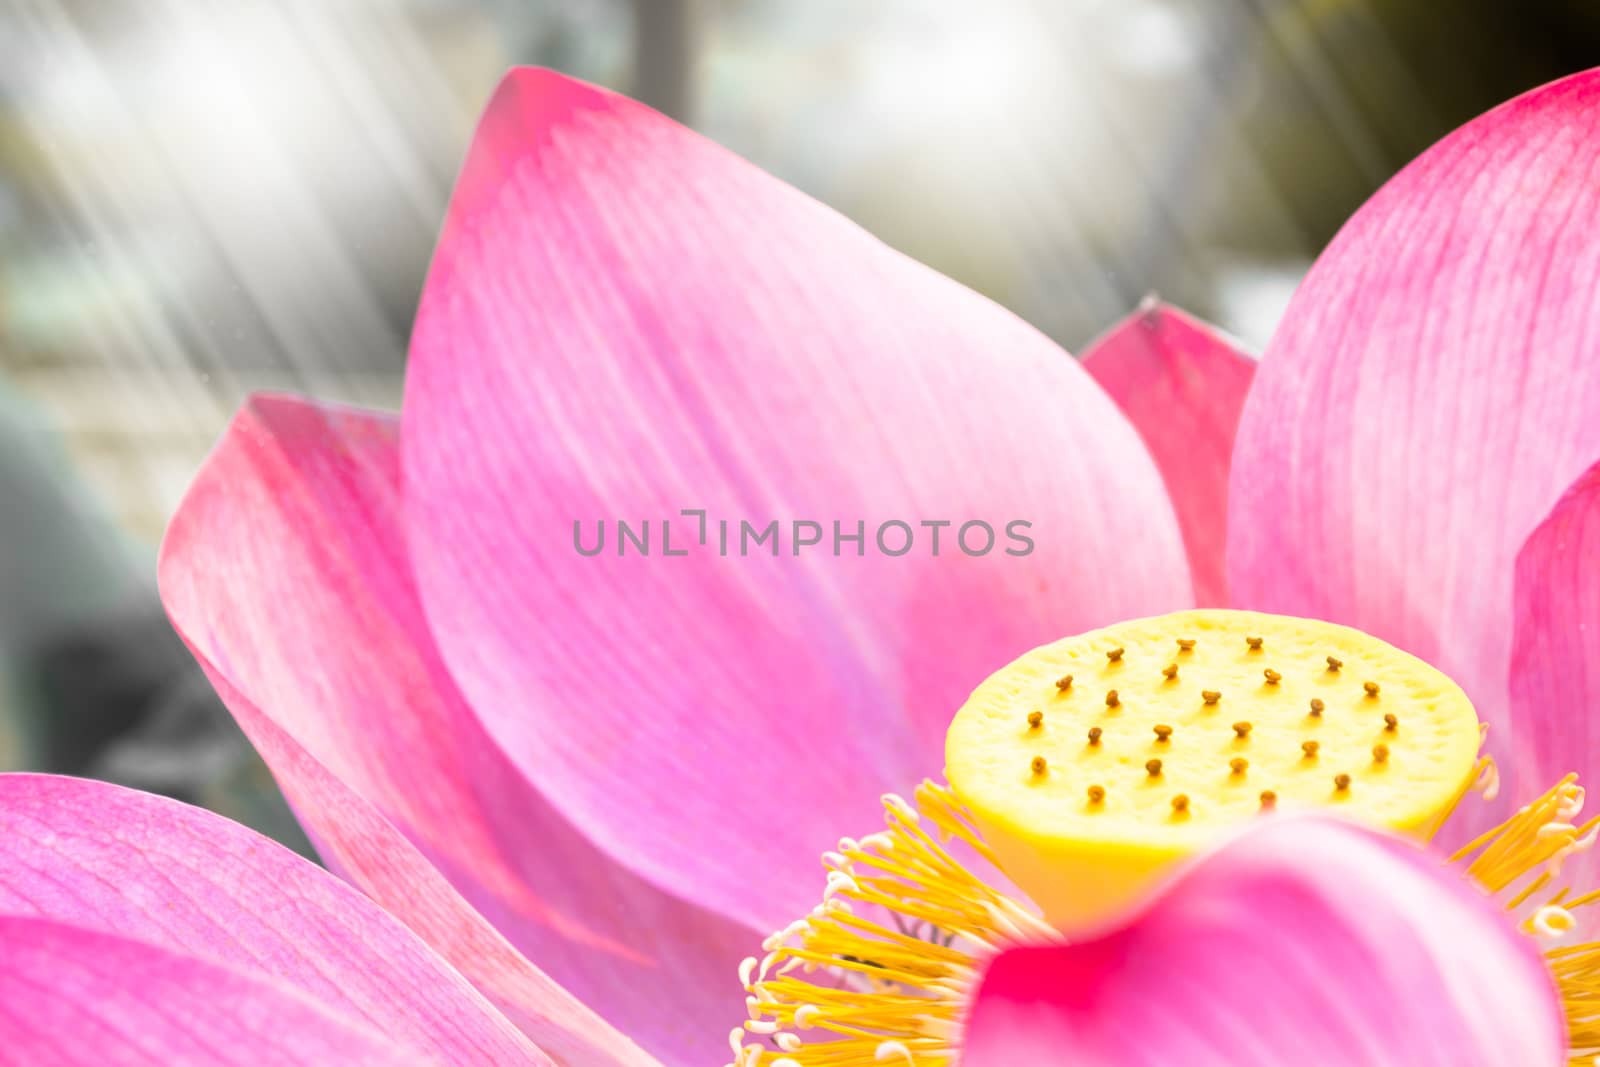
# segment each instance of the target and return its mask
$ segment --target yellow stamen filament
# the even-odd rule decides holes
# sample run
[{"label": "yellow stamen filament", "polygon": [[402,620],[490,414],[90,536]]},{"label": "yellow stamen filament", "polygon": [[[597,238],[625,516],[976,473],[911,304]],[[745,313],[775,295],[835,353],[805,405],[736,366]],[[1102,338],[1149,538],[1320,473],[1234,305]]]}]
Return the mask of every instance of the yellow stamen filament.
[{"label": "yellow stamen filament", "polygon": [[[1590,849],[1600,831],[1600,816],[1576,824],[1584,793],[1570,773],[1543,795],[1456,852],[1449,860],[1503,902],[1512,919],[1525,933],[1547,943],[1557,941],[1578,927],[1574,912],[1600,901],[1600,889],[1580,892],[1561,884],[1563,860],[1576,853]],[[1544,956],[1558,988],[1568,1028],[1569,1064],[1591,1065],[1600,1051],[1600,942],[1548,948]],[[1472,787],[1485,792],[1498,782],[1491,759],[1482,759]]]},{"label": "yellow stamen filament", "polygon": [[[955,839],[989,866],[999,863],[949,788],[926,781],[916,791],[916,808],[894,795],[884,797],[886,830],[858,840],[846,838],[823,858],[828,875],[821,905],[763,942],[764,956],[746,959],[740,968],[750,1019],[730,1036],[734,1067],[862,1067],[893,1062],[915,1067],[947,1067],[959,1061],[960,1020],[988,956],[1015,943],[1046,943],[1061,938],[1031,907],[991,888],[945,846]],[[1560,945],[1579,925],[1575,913],[1600,902],[1600,889],[1578,891],[1561,883],[1563,860],[1593,846],[1600,833],[1600,816],[1576,823],[1585,797],[1570,774],[1543,795],[1451,856],[1449,862],[1501,900],[1522,932],[1548,945],[1544,957],[1558,988],[1569,1031],[1570,1067],[1593,1064],[1600,1049],[1600,942]],[[1495,779],[1491,758],[1481,757],[1476,772],[1449,810],[1473,789],[1484,791]],[[1169,798],[1172,819],[1191,817],[1191,798],[1181,792]],[[1098,783],[1087,790],[1090,806],[1105,804],[1107,791]],[[1277,806],[1274,790],[1259,794],[1264,813]]]},{"label": "yellow stamen filament", "polygon": [[[750,1019],[730,1036],[737,1067],[786,1063],[799,1067],[864,1067],[887,1062],[929,1067],[954,1063],[958,1055],[959,1019],[985,958],[1013,943],[1052,941],[1058,936],[1025,906],[986,885],[940,842],[958,839],[989,864],[995,861],[947,788],[926,781],[916,792],[916,809],[897,796],[885,796],[886,830],[860,840],[844,839],[823,860],[828,873],[823,903],[804,917],[764,941],[765,957],[746,959],[740,968]],[[752,1036],[767,1038],[779,1051],[746,1041]],[[817,983],[809,977],[825,970],[827,976]]]},{"label": "yellow stamen filament", "polygon": [[[1493,800],[1501,783],[1475,712],[1459,687],[1431,667],[1361,633],[1321,622],[1238,612],[1200,611],[1130,622],[1035,649],[984,682],[957,714],[945,747],[952,788],[923,783],[914,807],[894,795],[884,797],[886,829],[824,854],[826,885],[819,906],[763,941],[763,953],[740,966],[750,1019],[730,1037],[736,1067],[855,1067],[883,1063],[945,1067],[959,1061],[961,1017],[990,954],[1012,944],[1057,941],[1139,899],[1164,869],[1207,848],[1228,826],[1284,808],[1330,805],[1372,824],[1430,839],[1471,791]],[[1570,946],[1600,891],[1568,883],[1579,864],[1565,862],[1600,839],[1600,818],[1580,821],[1584,793],[1571,775],[1453,856],[1450,862],[1503,904],[1514,927],[1540,941],[1568,1022],[1573,1064],[1600,1062],[1600,941]],[[1106,696],[1085,744],[1044,716],[1083,715],[1095,691]],[[998,869],[1032,896],[1023,903],[1002,894],[968,866],[971,855]],[[1248,719],[1215,714],[1224,689]],[[1065,669],[1084,674],[1092,691],[1076,695]],[[1272,637],[1275,668],[1265,668],[1264,637]]]}]

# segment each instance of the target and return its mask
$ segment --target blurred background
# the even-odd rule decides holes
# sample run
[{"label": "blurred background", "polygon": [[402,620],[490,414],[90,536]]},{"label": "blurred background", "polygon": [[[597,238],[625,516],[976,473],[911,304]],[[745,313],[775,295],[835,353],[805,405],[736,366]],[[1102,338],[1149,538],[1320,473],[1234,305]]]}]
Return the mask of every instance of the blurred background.
[{"label": "blurred background", "polygon": [[625,91],[686,122],[855,219],[890,243],[1007,305],[1074,350],[1152,291],[1263,345],[1303,270],[1347,216],[1391,173],[1454,126],[1520,91],[1600,61],[1600,5],[1579,0],[989,0],[0,0],[0,766],[100,776],[198,801],[307,849],[270,780],[166,624],[154,593],[154,546],[193,472],[247,390],[275,387],[369,405],[398,407],[409,324],[453,176],[480,108],[507,65],[542,64]]}]

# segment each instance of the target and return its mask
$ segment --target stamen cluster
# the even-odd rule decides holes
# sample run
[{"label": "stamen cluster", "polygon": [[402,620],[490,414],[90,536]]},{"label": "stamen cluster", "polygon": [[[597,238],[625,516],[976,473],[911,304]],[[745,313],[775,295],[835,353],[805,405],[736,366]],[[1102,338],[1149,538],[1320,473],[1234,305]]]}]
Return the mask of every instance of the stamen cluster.
[{"label": "stamen cluster", "polygon": [[[992,866],[993,857],[946,788],[927,781],[916,790],[917,809],[893,793],[883,798],[887,828],[859,840],[846,838],[822,857],[828,876],[822,901],[811,913],[765,939],[763,957],[745,959],[740,968],[750,1019],[730,1035],[735,1067],[849,1067],[868,1064],[938,1065],[954,1061],[961,1018],[985,958],[1009,944],[1055,938],[1055,932],[1022,904],[984,883],[954,853],[963,847]],[[752,1034],[768,1039],[772,1047],[745,1043]]]},{"label": "stamen cluster", "polygon": [[[885,829],[860,839],[845,838],[822,858],[827,873],[823,899],[810,914],[771,934],[763,943],[764,956],[746,958],[739,969],[750,1018],[729,1035],[734,1067],[861,1067],[885,1063],[916,1067],[938,1067],[956,1062],[965,1012],[987,959],[1010,945],[1056,942],[1062,937],[1027,905],[994,888],[972,870],[973,861],[998,870],[996,858],[948,787],[926,781],[915,791],[916,807],[894,794],[884,796]],[[1600,815],[1578,823],[1585,792],[1570,774],[1541,796],[1451,856],[1450,863],[1501,901],[1520,930],[1550,945],[1544,956],[1560,992],[1569,1030],[1570,1065],[1591,1065],[1600,1051],[1600,941],[1563,945],[1582,926],[1576,913],[1600,902],[1600,889],[1582,891],[1562,883],[1564,862],[1600,839]],[[1492,800],[1499,784],[1492,759],[1481,757],[1471,787]]]}]

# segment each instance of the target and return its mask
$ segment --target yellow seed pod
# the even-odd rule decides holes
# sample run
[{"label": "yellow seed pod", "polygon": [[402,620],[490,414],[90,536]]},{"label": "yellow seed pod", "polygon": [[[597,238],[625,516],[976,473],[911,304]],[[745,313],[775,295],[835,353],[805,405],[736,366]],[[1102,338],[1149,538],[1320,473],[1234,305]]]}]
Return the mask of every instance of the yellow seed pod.
[{"label": "yellow seed pod", "polygon": [[[1099,923],[1135,900],[1171,864],[1206,847],[1219,833],[1264,811],[1325,806],[1377,826],[1422,836],[1430,835],[1473,779],[1481,738],[1476,712],[1458,685],[1422,661],[1360,631],[1320,621],[1231,610],[1196,610],[1118,624],[1034,649],[985,680],[957,713],[946,738],[946,772],[951,786],[970,810],[1007,873],[1061,930],[1078,930]],[[1034,709],[1045,710],[1043,727],[1029,725]],[[1056,684],[1066,673],[1075,679],[1067,689]],[[1048,775],[1033,772],[1042,759]]]}]

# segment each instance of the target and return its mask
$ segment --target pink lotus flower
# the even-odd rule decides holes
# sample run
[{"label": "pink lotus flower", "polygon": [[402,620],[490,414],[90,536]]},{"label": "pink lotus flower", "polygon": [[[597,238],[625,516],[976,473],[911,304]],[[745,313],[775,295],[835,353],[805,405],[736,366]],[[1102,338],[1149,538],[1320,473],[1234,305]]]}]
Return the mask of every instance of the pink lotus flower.
[{"label": "pink lotus flower", "polygon": [[[493,98],[459,180],[415,326],[403,417],[262,396],[241,411],[172,523],[159,569],[171,618],[271,768],[337,879],[217,816],[100,784],[28,775],[0,777],[0,1046],[21,1063],[270,1062],[689,1064],[721,1062],[747,1007],[735,975],[754,945],[818,904],[817,853],[881,821],[877,796],[939,771],[948,716],[975,682],[1022,650],[1070,632],[1199,603],[1227,603],[1348,622],[1423,656],[1462,682],[1488,723],[1505,773],[1500,804],[1465,804],[1444,837],[1459,844],[1567,770],[1593,770],[1587,712],[1600,685],[1600,472],[1600,241],[1600,73],[1538,89],[1460,129],[1404,171],[1356,215],[1309,274],[1259,367],[1218,334],[1160,305],[1143,308],[1076,362],[1010,314],[882,246],[840,217],[639,105],[543,71],[514,72]],[[1347,1064],[1557,1063],[1590,1015],[1557,1000],[1551,962],[1482,894],[1414,847],[1325,818],[1269,819],[1190,867],[1119,929],[1091,941],[1010,946],[935,1006],[911,1004],[906,1041],[816,1012],[790,1012],[763,1063],[964,1062],[1279,1064],[1331,1053]],[[749,522],[1028,521],[1031,554],[827,552],[723,558],[708,541],[664,559],[659,524],[688,510]],[[572,524],[653,520],[657,555],[577,554]],[[924,848],[893,800],[887,841]],[[952,869],[943,875],[977,901],[1001,898]],[[1593,880],[1590,853],[1567,856],[1564,877]]]}]

